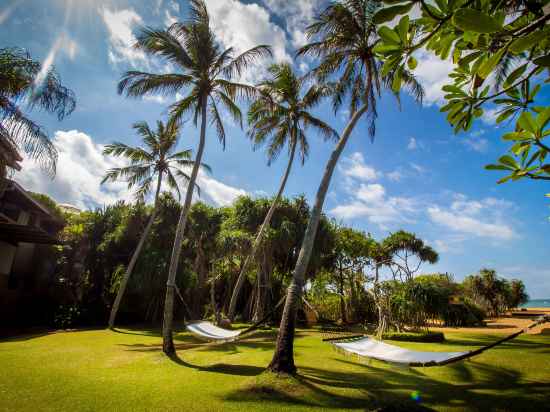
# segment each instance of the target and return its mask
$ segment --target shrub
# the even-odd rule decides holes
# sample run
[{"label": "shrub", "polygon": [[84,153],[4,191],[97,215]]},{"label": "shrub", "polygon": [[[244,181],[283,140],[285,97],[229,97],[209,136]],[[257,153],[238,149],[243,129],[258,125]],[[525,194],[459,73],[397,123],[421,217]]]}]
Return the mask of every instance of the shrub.
[{"label": "shrub", "polygon": [[448,309],[443,314],[443,319],[445,326],[455,327],[476,326],[480,326],[484,325],[485,311],[467,299],[462,303],[449,305]]},{"label": "shrub", "polygon": [[382,339],[387,340],[401,341],[416,342],[442,342],[446,340],[442,332],[423,331],[421,332],[387,332],[382,335]]}]

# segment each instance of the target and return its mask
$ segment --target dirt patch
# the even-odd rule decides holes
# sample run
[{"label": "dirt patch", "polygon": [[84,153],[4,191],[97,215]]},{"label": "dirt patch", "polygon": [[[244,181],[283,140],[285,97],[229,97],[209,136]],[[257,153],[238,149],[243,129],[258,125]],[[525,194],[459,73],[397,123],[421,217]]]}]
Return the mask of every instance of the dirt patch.
[{"label": "dirt patch", "polygon": [[[485,327],[462,327],[458,328],[450,327],[431,327],[430,330],[445,332],[456,332],[456,331],[472,333],[487,333],[510,334],[519,330],[525,328],[534,322],[534,319],[526,318],[518,318],[506,315],[499,318],[487,319]],[[550,334],[550,321],[549,323],[542,324],[526,332],[529,334]],[[532,314],[544,313],[550,315],[550,308],[528,308],[530,309],[524,313],[534,313]]]}]

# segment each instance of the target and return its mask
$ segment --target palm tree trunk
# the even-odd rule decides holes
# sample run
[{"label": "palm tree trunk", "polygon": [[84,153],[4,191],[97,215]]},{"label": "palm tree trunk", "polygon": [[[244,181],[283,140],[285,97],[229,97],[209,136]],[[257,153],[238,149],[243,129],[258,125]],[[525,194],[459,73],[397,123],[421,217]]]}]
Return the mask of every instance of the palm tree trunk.
[{"label": "palm tree trunk", "polygon": [[184,204],[178,221],[169,269],[164,309],[163,326],[163,352],[170,355],[175,353],[172,334],[173,325],[174,293],[176,277],[186,223],[194,191],[196,180],[201,162],[205,144],[207,97],[203,95],[201,105],[201,127],[199,144],[197,152],[189,182]]},{"label": "palm tree trunk", "polygon": [[233,290],[229,307],[228,316],[231,323],[234,319],[236,309],[237,301],[249,267],[256,255],[266,230],[270,226],[270,222],[276,208],[284,190],[292,167],[296,146],[296,138],[294,138],[290,151],[290,155],[286,170],[284,174],[278,191],[254,241],[251,253],[247,256],[240,272]]},{"label": "palm tree trunk", "polygon": [[324,202],[330,183],[331,179],[339,158],[358,120],[367,109],[368,105],[363,105],[358,111],[353,114],[330,157],[325,169],[324,174],[316,195],[315,203],[310,216],[296,265],[293,274],[293,279],[289,287],[278,334],[276,347],[273,358],[268,369],[274,372],[292,374],[296,371],[293,354],[293,344],[297,311],[305,279],[305,273],[309,263],[321,215]]},{"label": "palm tree trunk", "polygon": [[148,236],[157,213],[158,205],[158,201],[162,180],[162,171],[159,171],[153,210],[143,233],[133,254],[121,283],[111,310],[108,325],[109,329],[113,329],[115,321],[120,305],[121,301],[126,289],[130,277],[136,264],[146,239]]}]

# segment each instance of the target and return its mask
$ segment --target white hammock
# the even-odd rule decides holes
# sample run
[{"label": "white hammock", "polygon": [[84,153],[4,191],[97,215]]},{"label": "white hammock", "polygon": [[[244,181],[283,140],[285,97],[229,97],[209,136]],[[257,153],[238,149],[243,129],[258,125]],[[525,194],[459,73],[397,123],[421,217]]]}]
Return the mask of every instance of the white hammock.
[{"label": "white hammock", "polygon": [[189,332],[198,337],[212,341],[231,341],[236,339],[243,332],[238,330],[234,331],[221,328],[215,325],[210,322],[204,321],[195,322],[186,324],[186,328]]},{"label": "white hammock", "polygon": [[403,348],[382,342],[368,337],[365,337],[358,340],[345,342],[336,342],[332,344],[337,348],[346,352],[383,361],[400,364],[420,366],[426,364],[438,364],[450,361],[455,358],[462,357],[470,352],[432,352],[416,351]]}]

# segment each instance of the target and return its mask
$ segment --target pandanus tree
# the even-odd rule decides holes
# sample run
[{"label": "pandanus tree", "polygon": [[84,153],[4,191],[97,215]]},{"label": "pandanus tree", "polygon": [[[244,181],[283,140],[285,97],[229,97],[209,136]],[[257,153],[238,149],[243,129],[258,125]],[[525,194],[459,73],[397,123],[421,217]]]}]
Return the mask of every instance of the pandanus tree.
[{"label": "pandanus tree", "polygon": [[[104,155],[109,155],[127,158],[130,162],[129,166],[109,169],[101,182],[126,180],[129,188],[137,188],[135,193],[137,200],[143,202],[151,190],[156,181],[153,209],[146,225],[121,281],[109,318],[109,328],[113,328],[119,308],[129,280],[136,264],[144,244],[150,232],[158,210],[159,195],[164,178],[169,188],[180,194],[177,178],[181,178],[189,184],[191,178],[185,171],[194,166],[191,150],[175,151],[179,140],[180,127],[177,122],[169,122],[165,124],[158,120],[156,132],[152,130],[146,122],[137,122],[133,127],[137,133],[142,138],[145,148],[139,147],[132,147],[119,142],[108,144],[103,151]],[[204,163],[202,167],[209,169]]]},{"label": "pandanus tree", "polygon": [[381,267],[387,267],[391,272],[394,281],[412,284],[413,278],[420,268],[422,264],[426,263],[433,264],[437,263],[439,256],[437,252],[414,234],[400,230],[391,234],[372,250],[373,264],[375,268],[374,285],[374,295],[379,317],[378,330],[378,335],[381,336],[386,330],[390,323],[391,313],[390,302],[392,290],[384,290],[380,281],[379,271]]},{"label": "pandanus tree", "polygon": [[374,48],[379,40],[373,17],[380,2],[367,0],[340,0],[332,3],[323,10],[306,30],[306,34],[311,42],[300,49],[297,55],[314,57],[320,60],[319,64],[311,73],[320,83],[333,79],[333,107],[336,112],[347,100],[350,114],[349,119],[334,148],[326,165],[315,199],[293,275],[293,279],[288,289],[274,355],[268,368],[277,373],[294,373],[296,369],[294,364],[293,345],[296,315],[315,238],[324,202],[334,170],[351,134],[360,118],[365,114],[369,120],[369,133],[372,139],[375,133],[375,122],[377,115],[376,104],[383,88],[392,89],[392,83],[398,74],[399,84],[410,89],[417,99],[422,97],[422,88],[415,79],[405,68],[384,72],[374,53]]},{"label": "pandanus tree", "polygon": [[2,48],[0,52],[0,180],[5,177],[7,167],[18,169],[17,161],[21,160],[17,150],[22,150],[28,157],[38,162],[43,169],[53,177],[56,171],[57,151],[43,128],[29,118],[23,111],[21,104],[25,104],[26,108],[30,110],[37,108],[56,114],[60,121],[75,109],[76,102],[73,92],[62,85],[58,75],[54,69],[45,69],[40,63],[33,60],[28,53],[21,49],[13,48]]},{"label": "pandanus tree", "polygon": [[283,193],[294,161],[297,149],[303,165],[309,151],[309,145],[305,132],[310,128],[321,134],[326,139],[337,139],[338,133],[324,122],[309,112],[329,93],[329,88],[321,85],[312,85],[304,91],[307,82],[305,78],[297,76],[289,64],[275,64],[269,67],[270,77],[258,85],[259,95],[252,103],[248,113],[249,128],[248,135],[253,142],[255,148],[267,145],[268,166],[272,163],[288,144],[288,162],[277,192],[265,217],[257,233],[250,253],[246,258],[236,282],[230,303],[228,315],[230,321],[234,318],[237,302],[246,274],[257,254],[265,234],[269,228],[271,220]]},{"label": "pandanus tree", "polygon": [[[243,72],[259,58],[271,55],[269,46],[259,45],[236,56],[233,48],[221,49],[210,27],[209,17],[204,0],[190,0],[190,15],[187,21],[175,23],[165,30],[144,28],[138,37],[136,47],[148,54],[166,59],[177,71],[173,73],[150,73],[138,71],[127,71],[119,83],[118,91],[130,97],[137,97],[149,94],[161,93],[179,95],[180,91],[184,95],[169,107],[171,118],[177,122],[182,120],[187,114],[191,114],[196,126],[200,118],[199,142],[194,165],[190,177],[190,188],[194,187],[205,146],[207,121],[214,125],[220,142],[225,146],[226,135],[219,107],[223,107],[234,120],[242,125],[242,113],[235,102],[238,97],[252,98],[256,91],[255,87],[232,81],[242,76]],[[175,350],[172,337],[173,313],[176,283],[176,276],[187,219],[194,191],[188,189],[178,222],[168,275],[163,322],[163,351],[167,354],[173,354]]]}]

